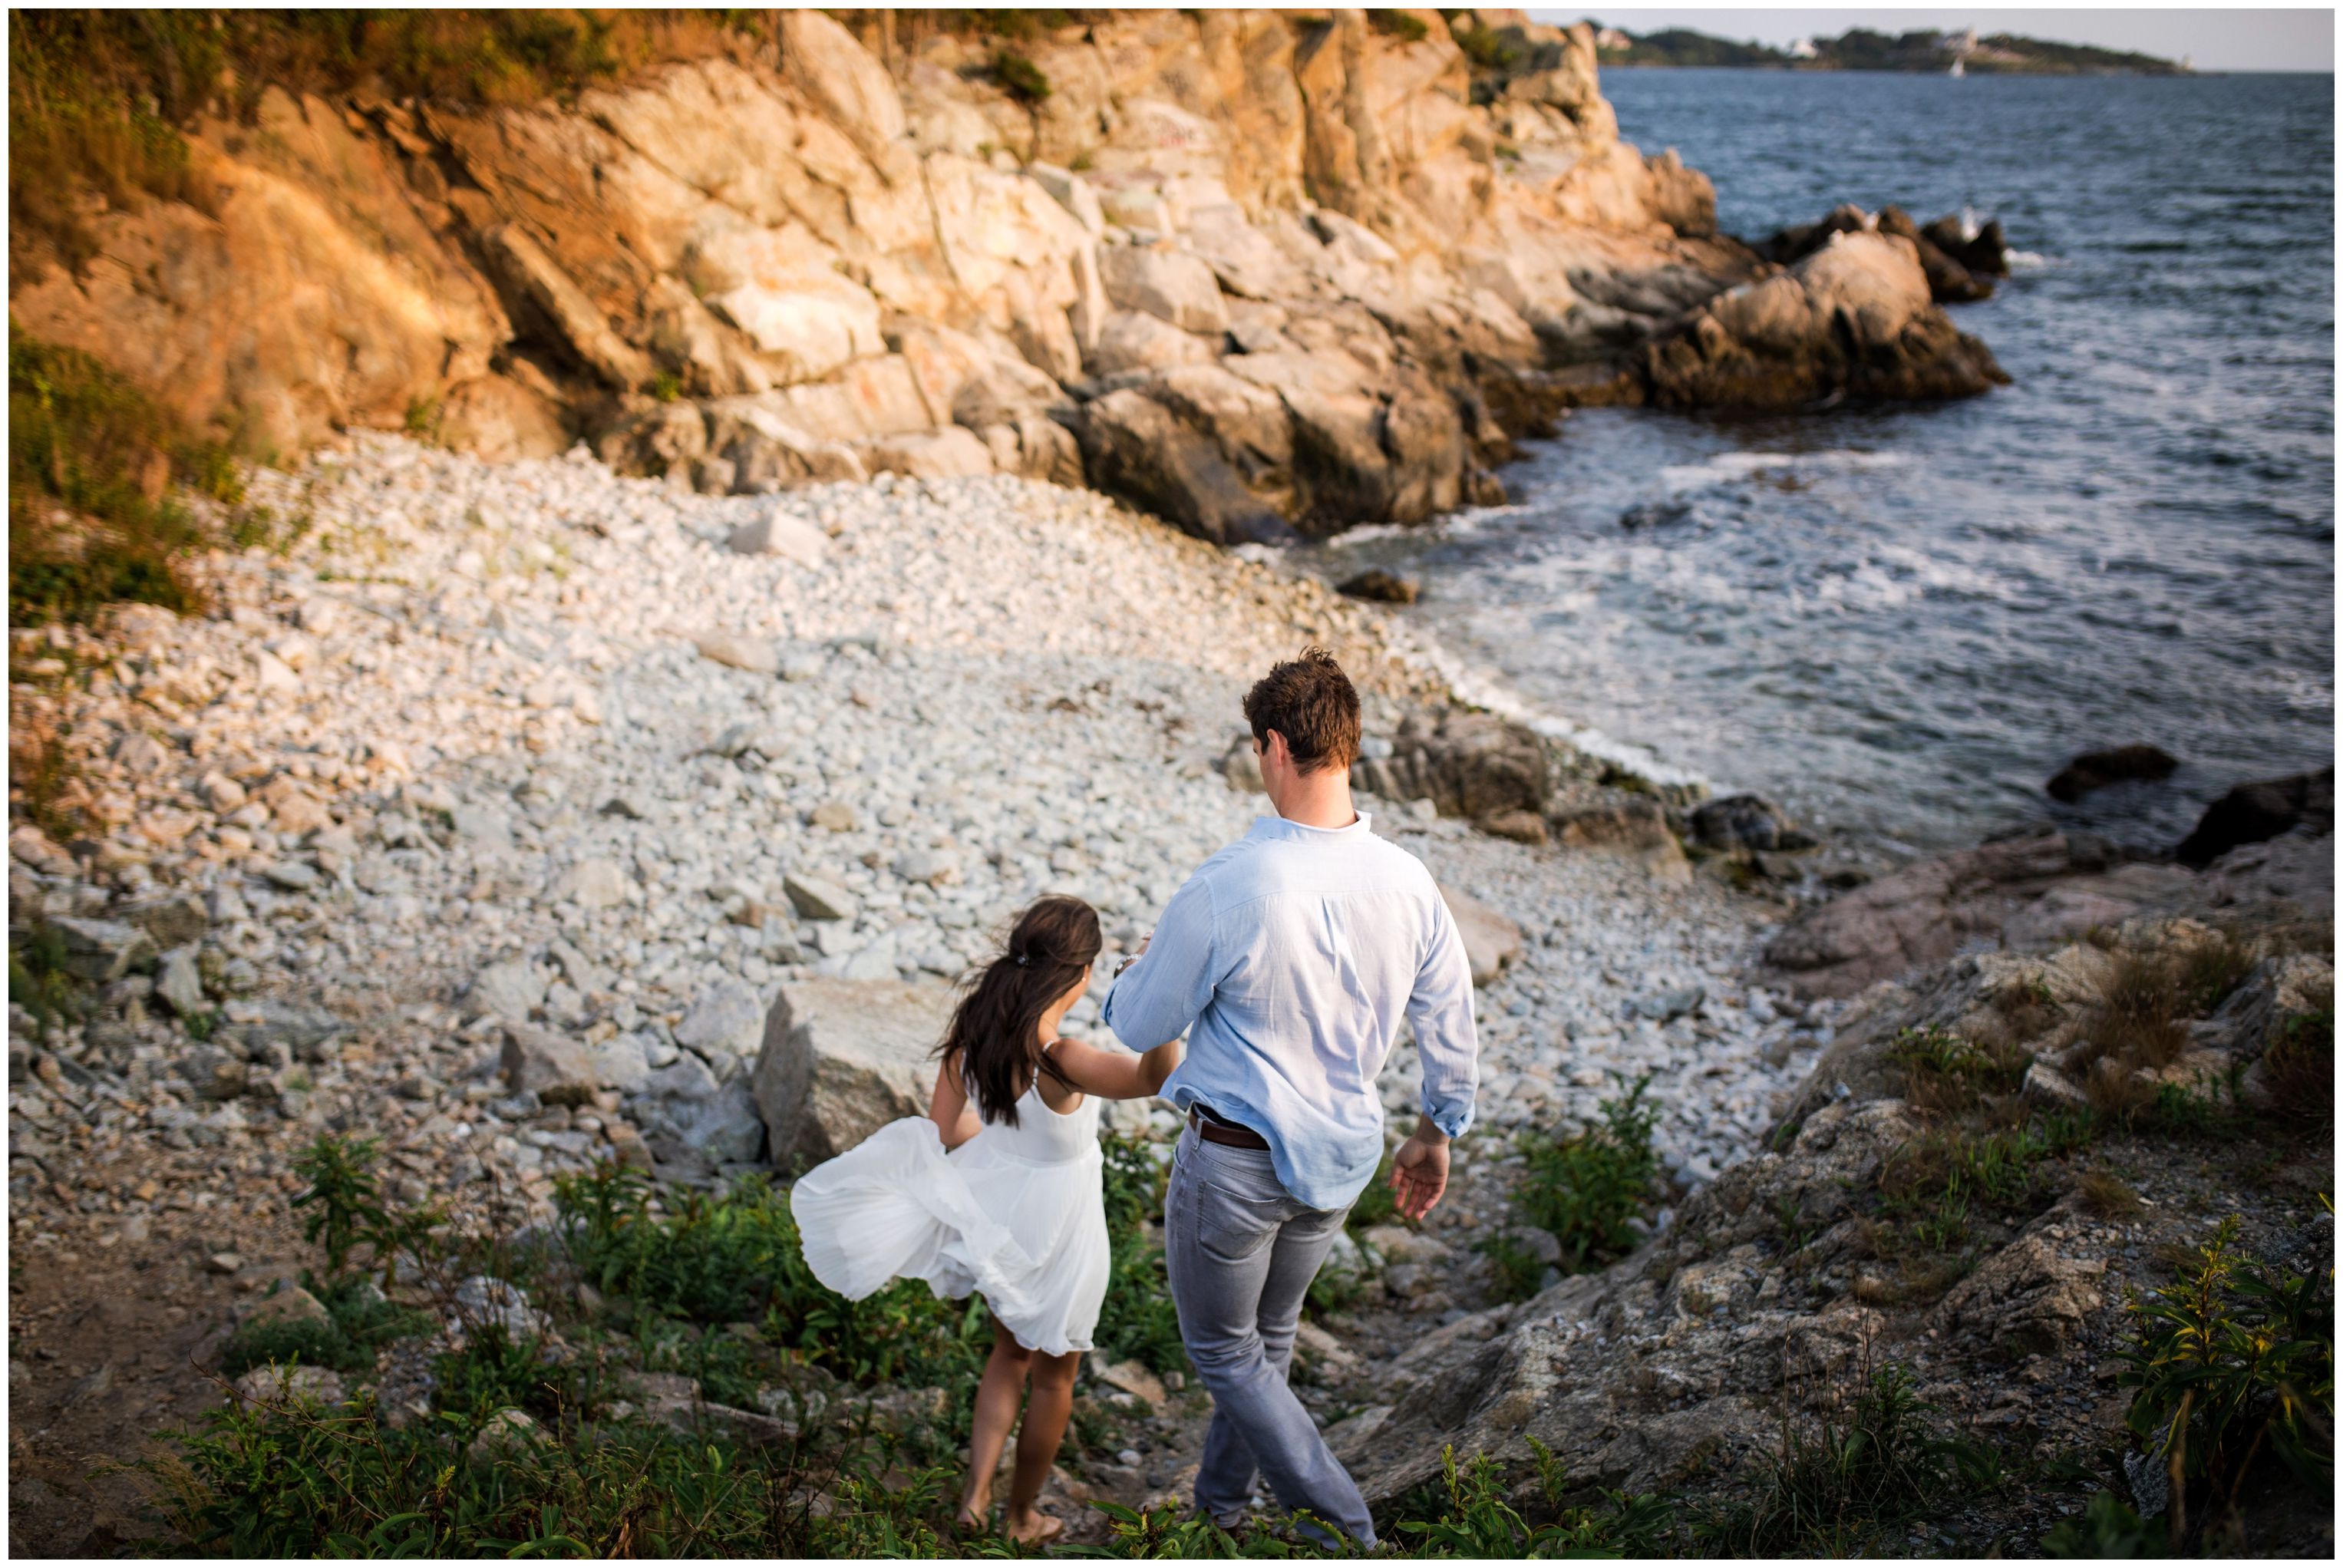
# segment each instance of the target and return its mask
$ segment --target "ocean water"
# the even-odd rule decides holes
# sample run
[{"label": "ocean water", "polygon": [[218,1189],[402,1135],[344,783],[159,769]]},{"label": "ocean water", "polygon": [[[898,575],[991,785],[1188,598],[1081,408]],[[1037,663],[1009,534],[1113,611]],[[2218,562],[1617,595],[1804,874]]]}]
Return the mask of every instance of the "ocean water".
[{"label": "ocean water", "polygon": [[[2019,256],[1994,300],[1953,308],[1957,323],[1987,341],[2016,384],[1961,404],[1759,418],[1586,410],[1504,476],[1516,504],[1307,552],[1329,576],[1383,563],[1423,581],[1417,614],[1453,652],[1540,710],[1723,788],[1760,789],[1812,823],[1895,849],[1937,849],[2046,816],[2143,845],[2171,844],[2229,784],[2331,762],[2334,712],[2334,373],[2332,77],[2302,75],[2069,80],[1618,70],[1604,76],[1625,136],[1649,150],[1673,146],[1717,184],[1722,227],[1754,238],[1850,199],[1869,209],[1897,201],[1924,223],[1949,210],[2000,216]],[[2143,740],[2183,759],[2171,780],[2105,791],[2074,810],[2048,802],[2040,785],[2077,751]]]}]

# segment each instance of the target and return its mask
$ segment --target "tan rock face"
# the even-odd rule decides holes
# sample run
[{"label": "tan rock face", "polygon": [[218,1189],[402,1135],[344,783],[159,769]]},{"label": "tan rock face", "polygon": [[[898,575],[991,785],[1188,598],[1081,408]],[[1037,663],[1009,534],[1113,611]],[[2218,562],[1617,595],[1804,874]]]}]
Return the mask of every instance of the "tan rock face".
[{"label": "tan rock face", "polygon": [[[169,203],[100,218],[104,257],[85,276],[29,277],[11,302],[25,329],[91,349],[166,391],[187,414],[287,454],[347,427],[406,425],[432,409],[447,443],[497,458],[548,454],[582,435],[618,463],[713,490],[752,491],[886,467],[965,473],[980,466],[1106,485],[1215,539],[1423,518],[1493,490],[1483,470],[1556,406],[1536,372],[1664,340],[1617,394],[1678,402],[1785,399],[1832,390],[1924,397],[1976,389],[1991,359],[1908,296],[1909,258],[1865,234],[1741,295],[1709,299],[1756,265],[1714,233],[1714,191],[1671,155],[1649,159],[1621,143],[1595,78],[1591,33],[1501,18],[1521,45],[1510,76],[1479,84],[1444,20],[1428,10],[1413,41],[1342,11],[1111,12],[1029,46],[1051,92],[1029,108],[990,79],[989,45],[940,31],[880,60],[820,12],[786,13],[774,45],[659,65],[563,105],[341,105],[264,94],[257,126],[200,126],[192,155],[221,194],[214,217]],[[959,406],[960,386],[1012,363],[1049,385]],[[642,408],[652,397],[698,405],[705,437]],[[1858,324],[1852,357],[1825,341],[1840,317]]]}]

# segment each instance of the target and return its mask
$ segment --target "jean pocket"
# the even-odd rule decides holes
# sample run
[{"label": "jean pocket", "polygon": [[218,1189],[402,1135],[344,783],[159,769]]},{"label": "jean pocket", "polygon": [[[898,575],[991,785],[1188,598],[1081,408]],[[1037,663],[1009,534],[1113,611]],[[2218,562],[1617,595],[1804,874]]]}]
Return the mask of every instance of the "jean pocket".
[{"label": "jean pocket", "polygon": [[1289,1203],[1282,1192],[1272,1196],[1237,1185],[1226,1185],[1208,1174],[1200,1173],[1193,1185],[1195,1233],[1205,1254],[1221,1261],[1234,1262],[1251,1260],[1273,1242],[1288,1214]]}]

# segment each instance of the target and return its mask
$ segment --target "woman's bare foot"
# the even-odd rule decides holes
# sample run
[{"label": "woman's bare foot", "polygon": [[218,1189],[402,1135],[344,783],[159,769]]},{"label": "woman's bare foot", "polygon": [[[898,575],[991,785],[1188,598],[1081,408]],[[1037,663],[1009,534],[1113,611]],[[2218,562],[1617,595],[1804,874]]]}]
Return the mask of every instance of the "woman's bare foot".
[{"label": "woman's bare foot", "polygon": [[964,1496],[956,1513],[955,1523],[962,1532],[981,1533],[987,1528],[990,1504],[989,1493]]},{"label": "woman's bare foot", "polygon": [[1066,1526],[1063,1520],[1036,1509],[1021,1516],[1011,1517],[1006,1523],[1004,1533],[1011,1539],[1024,1545],[1041,1545],[1053,1540],[1062,1533]]}]

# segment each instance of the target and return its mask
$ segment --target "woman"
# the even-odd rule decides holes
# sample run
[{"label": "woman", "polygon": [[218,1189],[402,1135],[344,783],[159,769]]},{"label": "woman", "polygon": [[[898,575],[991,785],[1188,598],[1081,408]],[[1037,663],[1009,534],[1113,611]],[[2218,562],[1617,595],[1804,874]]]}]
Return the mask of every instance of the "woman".
[{"label": "woman", "polygon": [[1090,1047],[1058,1033],[1063,1016],[1085,992],[1101,942],[1096,911],[1078,898],[1046,896],[1018,917],[1004,950],[979,973],[960,1001],[936,1055],[940,1062],[929,1117],[901,1119],[798,1181],[791,1196],[808,1263],[826,1286],[857,1301],[901,1278],[923,1279],[942,1298],[981,1293],[990,1312],[995,1341],[976,1398],[960,1523],[980,1528],[990,1512],[992,1477],[1024,1403],[1004,1532],[1023,1543],[1041,1543],[1062,1533],[1064,1523],[1034,1506],[1064,1435],[1081,1352],[1089,1351],[1110,1272],[1097,1101],[1154,1096],[1180,1060],[1176,1040],[1137,1056]]}]

